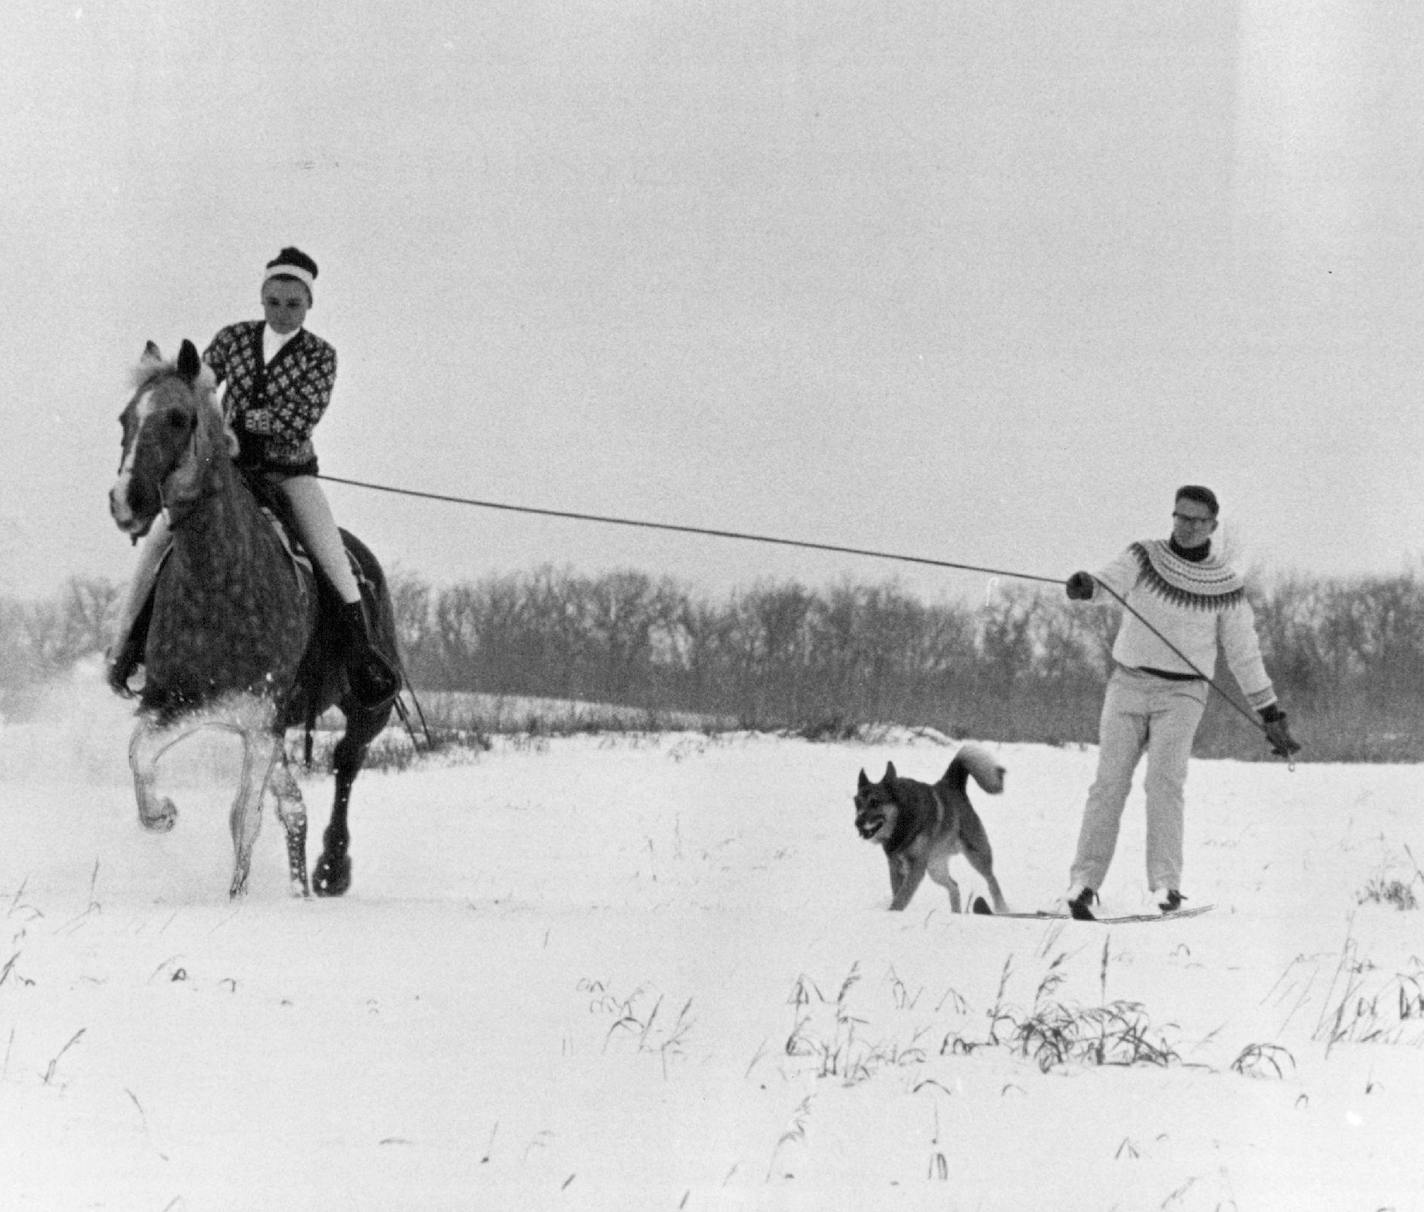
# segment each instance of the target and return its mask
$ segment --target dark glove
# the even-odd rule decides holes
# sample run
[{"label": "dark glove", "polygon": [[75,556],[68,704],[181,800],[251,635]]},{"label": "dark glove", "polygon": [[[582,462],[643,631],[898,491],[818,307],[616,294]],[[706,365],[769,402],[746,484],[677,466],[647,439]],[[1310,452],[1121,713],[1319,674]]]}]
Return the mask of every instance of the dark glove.
[{"label": "dark glove", "polygon": [[1272,751],[1276,756],[1289,757],[1301,749],[1300,744],[1294,740],[1289,731],[1286,714],[1275,703],[1259,712],[1265,727],[1265,735]]},{"label": "dark glove", "polygon": [[1066,590],[1068,598],[1074,600],[1087,600],[1093,597],[1095,586],[1094,578],[1088,573],[1083,571],[1074,572],[1066,581]]}]

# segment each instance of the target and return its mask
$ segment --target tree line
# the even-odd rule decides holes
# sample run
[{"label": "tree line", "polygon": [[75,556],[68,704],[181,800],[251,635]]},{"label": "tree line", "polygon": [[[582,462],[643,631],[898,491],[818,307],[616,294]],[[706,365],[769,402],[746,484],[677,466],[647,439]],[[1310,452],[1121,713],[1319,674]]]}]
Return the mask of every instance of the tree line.
[{"label": "tree line", "polygon": [[[416,690],[550,697],[636,706],[651,712],[697,712],[738,727],[793,730],[816,736],[850,735],[861,723],[895,723],[1002,741],[1093,742],[1119,607],[1070,605],[1056,588],[1008,586],[975,603],[924,600],[893,582],[808,586],[794,581],[760,582],[715,598],[667,578],[626,570],[593,575],[547,566],[443,587],[398,571],[390,581],[406,668]],[[1424,755],[1424,587],[1412,573],[1342,579],[1258,576],[1252,596],[1267,666],[1310,759],[1415,760]],[[46,602],[0,601],[0,715],[22,715],[47,680],[104,648],[119,587],[100,579],[74,578]],[[1214,693],[1196,745],[1203,756],[1261,757],[1265,744],[1231,704]],[[1239,692],[1221,660],[1216,682],[1240,704]]]}]

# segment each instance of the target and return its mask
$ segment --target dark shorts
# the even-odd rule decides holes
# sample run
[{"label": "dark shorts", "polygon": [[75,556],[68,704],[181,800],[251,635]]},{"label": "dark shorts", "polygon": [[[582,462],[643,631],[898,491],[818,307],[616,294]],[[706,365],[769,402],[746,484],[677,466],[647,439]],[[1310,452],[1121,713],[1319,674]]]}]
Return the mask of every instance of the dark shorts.
[{"label": "dark shorts", "polygon": [[268,460],[239,460],[238,469],[250,477],[260,477],[276,483],[298,476],[319,476],[318,459],[314,456],[310,459],[297,465],[281,464]]},{"label": "dark shorts", "polygon": [[239,448],[236,463],[240,471],[250,476],[257,475],[279,480],[306,475],[314,476],[319,474],[317,457],[314,451],[308,459],[295,463],[275,460],[268,454],[272,447],[264,435],[248,433],[245,429],[237,429]]}]

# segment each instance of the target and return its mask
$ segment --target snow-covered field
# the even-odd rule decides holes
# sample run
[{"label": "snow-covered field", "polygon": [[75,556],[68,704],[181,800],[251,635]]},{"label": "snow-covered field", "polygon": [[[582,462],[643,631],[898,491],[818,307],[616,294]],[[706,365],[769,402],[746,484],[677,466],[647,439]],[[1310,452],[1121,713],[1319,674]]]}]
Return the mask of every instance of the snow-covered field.
[{"label": "snow-covered field", "polygon": [[[1370,890],[1424,896],[1418,769],[1197,762],[1190,786],[1187,895],[1218,910],[1195,920],[1115,927],[950,915],[942,892],[927,883],[905,914],[890,915],[883,858],[852,831],[851,794],[859,768],[937,778],[954,747],[904,735],[876,744],[817,744],[760,736],[683,733],[502,742],[476,758],[362,775],[353,810],[354,890],[341,902],[289,898],[279,824],[265,822],[247,900],[229,904],[224,742],[194,742],[168,772],[182,811],[173,834],[149,836],[137,825],[125,765],[128,713],[88,673],[55,693],[48,724],[0,726],[0,1207],[9,1208],[704,1209],[1400,1209],[1424,1207],[1424,912],[1370,899]],[[1015,909],[1043,906],[1062,893],[1093,751],[993,743],[1009,773],[1003,797],[974,794],[997,850],[997,872]],[[1109,909],[1141,905],[1141,805],[1134,797],[1106,898]],[[329,779],[302,779],[316,834],[327,818]]]}]

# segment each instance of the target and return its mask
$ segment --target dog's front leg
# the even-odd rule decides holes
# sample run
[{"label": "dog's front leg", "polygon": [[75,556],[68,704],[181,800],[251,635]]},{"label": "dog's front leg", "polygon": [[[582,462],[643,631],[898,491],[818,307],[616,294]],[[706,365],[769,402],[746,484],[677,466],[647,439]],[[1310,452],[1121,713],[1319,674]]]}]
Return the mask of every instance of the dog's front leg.
[{"label": "dog's front leg", "polygon": [[[898,861],[891,859],[892,877],[892,902],[890,907],[893,912],[905,909],[919,886],[926,872],[926,865],[923,859],[902,859]],[[899,882],[897,887],[895,876],[897,865],[899,869]]]}]

